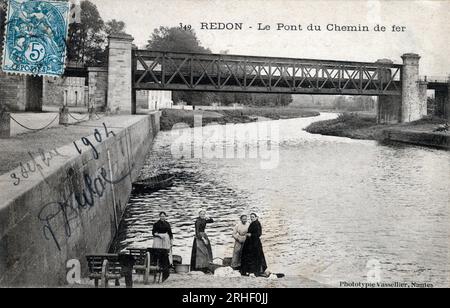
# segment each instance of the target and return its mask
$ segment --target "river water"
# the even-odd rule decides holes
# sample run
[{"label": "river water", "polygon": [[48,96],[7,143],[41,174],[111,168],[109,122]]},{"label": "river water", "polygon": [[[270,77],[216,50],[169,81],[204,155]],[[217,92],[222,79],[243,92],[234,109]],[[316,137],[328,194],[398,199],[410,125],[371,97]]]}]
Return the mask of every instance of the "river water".
[{"label": "river water", "polygon": [[[205,209],[216,222],[208,226],[207,232],[212,242],[214,257],[231,257],[233,248],[232,229],[242,213],[258,212],[263,228],[262,241],[270,271],[301,276],[337,287],[340,282],[366,282],[368,275],[382,282],[406,282],[431,283],[435,286],[449,286],[450,262],[449,244],[450,172],[450,153],[429,148],[395,145],[381,145],[373,141],[363,141],[309,134],[302,130],[314,121],[335,118],[336,114],[323,114],[319,117],[265,122],[276,127],[270,150],[276,152],[277,163],[269,168],[262,168],[261,159],[247,158],[203,158],[180,155],[174,150],[173,143],[198,147],[197,139],[184,138],[180,141],[180,134],[198,134],[202,129],[187,129],[159,134],[142,173],[144,177],[164,172],[177,174],[172,187],[147,195],[132,195],[127,211],[122,222],[119,239],[121,248],[152,246],[151,228],[161,210],[167,212],[175,235],[174,253],[183,257],[184,263],[189,263],[194,231],[193,223],[200,209]],[[249,135],[235,143],[234,147],[245,145],[249,149],[259,144],[261,137]],[[229,139],[219,136],[212,140],[218,147],[231,147]],[[233,126],[236,132],[245,131],[251,123]],[[218,129],[210,127],[203,129],[203,136]]]}]

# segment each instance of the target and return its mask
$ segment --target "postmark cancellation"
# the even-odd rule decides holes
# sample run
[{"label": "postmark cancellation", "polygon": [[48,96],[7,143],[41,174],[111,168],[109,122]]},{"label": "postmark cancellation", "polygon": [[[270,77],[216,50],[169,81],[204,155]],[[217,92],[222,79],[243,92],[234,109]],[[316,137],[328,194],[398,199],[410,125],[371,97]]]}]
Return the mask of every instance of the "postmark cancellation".
[{"label": "postmark cancellation", "polygon": [[68,1],[17,0],[10,0],[8,5],[2,62],[3,72],[10,73],[43,76],[60,76],[64,73],[66,52],[67,48],[66,41],[68,30],[68,24],[70,5]]}]

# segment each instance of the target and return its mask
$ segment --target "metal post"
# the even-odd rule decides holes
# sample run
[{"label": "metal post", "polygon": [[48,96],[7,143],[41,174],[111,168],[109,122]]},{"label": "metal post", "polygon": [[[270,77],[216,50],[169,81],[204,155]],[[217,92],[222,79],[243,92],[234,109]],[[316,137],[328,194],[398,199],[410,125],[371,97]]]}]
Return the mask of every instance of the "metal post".
[{"label": "metal post", "polygon": [[136,115],[137,113],[137,92],[135,88],[132,88],[132,96],[131,105],[132,103],[131,109],[131,113],[132,115]]},{"label": "metal post", "polygon": [[89,116],[89,120],[94,120],[95,118],[95,108],[93,107],[89,107],[88,110]]},{"label": "metal post", "polygon": [[64,106],[60,108],[59,117],[59,124],[62,125],[66,125],[66,127],[69,123],[69,109],[65,106]]}]

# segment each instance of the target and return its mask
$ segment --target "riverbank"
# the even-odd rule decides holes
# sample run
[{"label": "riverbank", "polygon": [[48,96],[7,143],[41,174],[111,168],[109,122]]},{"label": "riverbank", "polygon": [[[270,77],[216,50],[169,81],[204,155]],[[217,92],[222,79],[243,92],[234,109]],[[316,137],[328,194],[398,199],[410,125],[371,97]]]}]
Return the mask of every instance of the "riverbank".
[{"label": "riverbank", "polygon": [[[384,141],[389,140],[421,145],[448,148],[447,140],[450,136],[450,132],[434,132],[435,129],[447,122],[443,119],[431,118],[425,118],[421,120],[409,123],[386,125],[377,124],[376,115],[368,115],[352,113],[345,113],[340,115],[337,119],[316,122],[308,126],[305,130],[309,133],[358,139]],[[422,138],[425,141],[421,142]]]},{"label": "riverbank", "polygon": [[194,126],[194,114],[202,116],[202,125],[204,126],[211,123],[217,123],[222,125],[231,123],[232,124],[250,123],[256,121],[260,118],[265,118],[273,120],[298,118],[319,116],[321,114],[316,111],[308,110],[297,108],[281,108],[247,108],[240,110],[227,110],[205,111],[180,110],[168,109],[162,110],[161,123],[161,130],[166,131],[172,129],[175,124],[184,123],[192,127]]},{"label": "riverbank", "polygon": [[[328,286],[312,280],[299,276],[287,276],[280,279],[241,277],[220,277],[212,275],[208,275],[196,272],[185,274],[171,274],[168,280],[161,284],[154,284],[144,285],[142,281],[142,276],[135,276],[133,288],[183,288],[187,289],[198,288],[203,289],[216,288],[246,288],[244,289],[253,288],[327,288]],[[81,285],[75,286],[73,287],[84,288],[94,288],[94,281],[84,280]],[[120,282],[121,288],[125,288],[125,282],[123,278]],[[110,282],[110,287],[113,288],[113,282]]]}]

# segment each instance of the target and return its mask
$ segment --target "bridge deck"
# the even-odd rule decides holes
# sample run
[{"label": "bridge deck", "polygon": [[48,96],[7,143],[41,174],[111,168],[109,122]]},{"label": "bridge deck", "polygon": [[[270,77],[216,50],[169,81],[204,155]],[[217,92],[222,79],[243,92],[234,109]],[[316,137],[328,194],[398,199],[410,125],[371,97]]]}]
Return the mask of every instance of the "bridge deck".
[{"label": "bridge deck", "polygon": [[133,55],[133,62],[134,90],[172,90],[195,91],[267,93],[320,94],[351,95],[401,95],[401,65],[378,63],[282,58],[255,57],[211,54],[175,53],[141,50],[134,50]]},{"label": "bridge deck", "polygon": [[450,81],[450,77],[446,76],[420,76],[420,81],[428,83],[427,84],[428,89],[433,90],[443,91],[447,92],[449,88]]},{"label": "bridge deck", "polygon": [[448,91],[449,87],[449,82],[428,82],[428,89],[433,90]]}]

